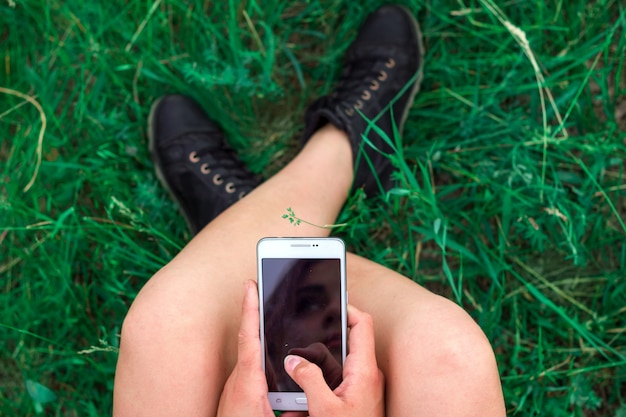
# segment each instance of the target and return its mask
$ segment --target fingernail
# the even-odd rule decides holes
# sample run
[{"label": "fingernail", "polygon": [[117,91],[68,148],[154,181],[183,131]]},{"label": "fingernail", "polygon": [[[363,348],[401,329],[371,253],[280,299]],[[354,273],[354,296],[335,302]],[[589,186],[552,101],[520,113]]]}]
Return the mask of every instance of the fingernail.
[{"label": "fingernail", "polygon": [[287,355],[284,360],[284,367],[287,372],[290,372],[301,363],[301,358],[297,356],[293,355]]}]

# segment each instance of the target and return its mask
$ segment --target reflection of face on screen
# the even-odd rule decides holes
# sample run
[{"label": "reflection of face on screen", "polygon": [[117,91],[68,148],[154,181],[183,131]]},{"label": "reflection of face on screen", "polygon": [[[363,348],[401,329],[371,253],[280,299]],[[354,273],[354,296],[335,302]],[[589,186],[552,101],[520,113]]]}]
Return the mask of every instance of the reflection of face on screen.
[{"label": "reflection of face on screen", "polygon": [[[340,383],[342,358],[341,317],[341,294],[340,263],[339,259],[263,259],[264,323],[266,350],[266,372],[270,391],[302,391],[297,385],[284,371],[283,360],[293,349],[297,349],[299,354],[321,366],[328,384],[334,389]],[[319,363],[324,356],[323,363]]]}]

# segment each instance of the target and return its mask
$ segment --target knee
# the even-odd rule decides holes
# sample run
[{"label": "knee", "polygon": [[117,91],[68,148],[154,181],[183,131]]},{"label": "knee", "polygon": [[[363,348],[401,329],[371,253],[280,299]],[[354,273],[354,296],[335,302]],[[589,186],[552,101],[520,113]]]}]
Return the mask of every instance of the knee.
[{"label": "knee", "polygon": [[[466,415],[501,416],[505,414],[502,392],[495,356],[488,340],[480,328],[468,314],[452,302],[432,295],[425,298],[421,306],[415,305],[404,323],[400,343],[393,343],[387,365],[387,391],[391,402],[388,411],[397,411],[420,404],[420,415]],[[406,387],[406,380],[413,381],[409,392]],[[408,395],[412,399],[409,404],[405,399]],[[406,413],[398,412],[400,416]]]},{"label": "knee", "polygon": [[127,350],[135,348],[141,348],[146,345],[152,344],[169,335],[177,328],[182,329],[186,315],[177,310],[175,297],[172,291],[166,291],[162,282],[169,279],[167,270],[163,269],[155,274],[140,291],[133,302],[122,324],[121,335],[121,348]]},{"label": "knee", "polygon": [[483,332],[473,319],[461,308],[447,299],[431,294],[430,298],[419,305],[413,306],[407,314],[407,319],[404,325],[404,343],[397,345],[399,350],[393,353],[406,358],[412,358],[421,373],[427,374],[431,377],[438,375],[450,375],[479,377],[483,375],[497,376],[497,367],[493,350],[489,341]]},{"label": "knee", "polygon": [[494,354],[490,343],[482,330],[469,314],[457,305],[446,299],[438,301],[442,304],[441,309],[439,329],[440,336],[432,335],[438,338],[442,347],[442,351],[446,353],[452,363],[460,361],[463,363],[469,363],[470,366],[480,367],[489,364],[494,364]]},{"label": "knee", "polygon": [[133,302],[123,321],[121,331],[121,341],[120,345],[121,353],[127,354],[136,350],[158,338],[158,334],[157,327],[164,321],[158,316],[163,313],[155,307],[157,303],[150,300],[151,297],[142,297],[141,292]]},{"label": "knee", "polygon": [[203,346],[209,340],[221,340],[227,336],[232,336],[238,327],[240,304],[228,297],[222,297],[222,301],[206,296],[211,292],[188,280],[184,270],[177,269],[168,265],[156,273],[141,290],[133,302],[122,324],[121,337],[121,350],[135,350],[153,349],[157,345],[168,347],[174,345],[193,346]]},{"label": "knee", "polygon": [[445,367],[478,370],[487,368],[491,369],[495,368],[495,356],[490,343],[482,330],[466,311],[447,299],[440,298],[434,302],[438,305],[437,315],[434,316],[434,329],[430,329],[431,335],[438,345],[439,357]]}]

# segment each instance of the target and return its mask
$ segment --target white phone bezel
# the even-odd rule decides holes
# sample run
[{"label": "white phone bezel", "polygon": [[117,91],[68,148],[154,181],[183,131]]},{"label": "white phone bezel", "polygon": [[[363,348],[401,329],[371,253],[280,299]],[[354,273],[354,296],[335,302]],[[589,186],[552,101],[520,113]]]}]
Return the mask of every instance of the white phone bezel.
[{"label": "white phone bezel", "polygon": [[[347,293],[345,247],[344,242],[338,238],[262,238],[257,245],[257,271],[259,299],[260,329],[263,369],[265,373],[265,352],[263,294],[262,259],[273,258],[316,259],[335,258],[340,260],[341,282],[341,307],[342,335],[342,361],[344,365],[347,352]],[[308,411],[306,395],[302,392],[268,392],[268,399],[273,410],[280,411]]]}]

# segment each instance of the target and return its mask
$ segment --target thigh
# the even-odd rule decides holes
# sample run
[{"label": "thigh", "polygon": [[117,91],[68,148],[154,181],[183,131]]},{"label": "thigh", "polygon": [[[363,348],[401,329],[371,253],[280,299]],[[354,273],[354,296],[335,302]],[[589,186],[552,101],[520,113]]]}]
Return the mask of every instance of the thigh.
[{"label": "thigh", "polygon": [[451,301],[433,294],[409,279],[380,265],[355,255],[349,255],[347,262],[349,299],[352,304],[372,315],[375,327],[377,358],[386,380],[387,416],[465,416],[472,415],[489,416],[504,415],[504,404],[498,372],[491,346],[481,330],[466,312]]}]

